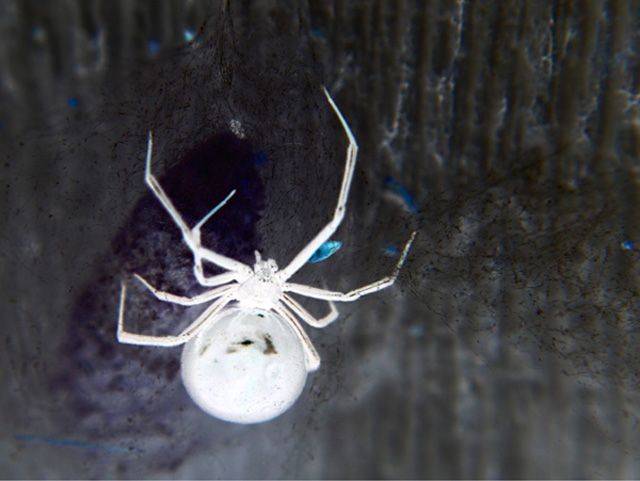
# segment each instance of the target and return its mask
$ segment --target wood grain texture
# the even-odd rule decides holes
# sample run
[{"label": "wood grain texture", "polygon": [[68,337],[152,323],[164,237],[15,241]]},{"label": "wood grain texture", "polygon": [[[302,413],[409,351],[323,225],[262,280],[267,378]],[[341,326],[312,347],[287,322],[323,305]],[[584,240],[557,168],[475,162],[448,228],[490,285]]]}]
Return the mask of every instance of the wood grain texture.
[{"label": "wood grain texture", "polygon": [[[638,458],[640,273],[639,84],[640,4],[637,0],[584,2],[351,1],[274,2],[51,1],[0,1],[0,309],[3,345],[0,362],[5,388],[0,396],[0,477],[54,478],[638,478]],[[157,132],[157,169],[174,175],[187,151],[238,119],[262,164],[256,167],[265,191],[237,209],[238,220],[262,206],[254,238],[230,227],[226,238],[212,231],[210,241],[229,248],[253,242],[281,264],[328,220],[337,194],[346,141],[321,95],[321,83],[331,91],[359,140],[360,154],[346,219],[336,237],[344,246],[328,260],[305,267],[296,280],[345,290],[387,274],[395,262],[383,247],[402,244],[414,227],[420,232],[397,286],[352,305],[340,305],[341,318],[327,330],[308,330],[324,361],[295,406],[278,420],[252,427],[230,425],[206,416],[191,402],[178,379],[179,350],[149,350],[115,343],[117,296],[120,279],[132,275],[132,258],[154,272],[162,288],[195,293],[187,251],[172,248],[180,237],[150,202],[142,180],[147,129]],[[141,328],[177,329],[198,313],[157,304],[140,289],[130,310]],[[410,191],[419,211],[412,215],[383,186],[390,176]],[[183,205],[206,210],[207,200],[184,188],[190,179],[182,179]],[[185,28],[200,36],[186,45]],[[80,442],[111,449],[78,449]],[[117,239],[133,235],[125,250]],[[56,439],[51,443],[29,443],[28,439]]]}]

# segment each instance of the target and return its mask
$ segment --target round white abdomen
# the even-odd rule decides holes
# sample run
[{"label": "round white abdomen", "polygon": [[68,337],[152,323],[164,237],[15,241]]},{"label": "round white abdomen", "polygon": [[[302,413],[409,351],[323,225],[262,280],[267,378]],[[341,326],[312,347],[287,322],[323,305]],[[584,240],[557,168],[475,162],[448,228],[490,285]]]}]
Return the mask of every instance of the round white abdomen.
[{"label": "round white abdomen", "polygon": [[303,349],[297,336],[283,319],[274,312],[257,309],[230,308],[222,313],[217,321],[186,344],[182,354],[182,377],[184,385],[192,398],[205,412],[224,420],[237,423],[259,423],[275,418],[284,412],[294,403],[301,393],[307,377]]}]

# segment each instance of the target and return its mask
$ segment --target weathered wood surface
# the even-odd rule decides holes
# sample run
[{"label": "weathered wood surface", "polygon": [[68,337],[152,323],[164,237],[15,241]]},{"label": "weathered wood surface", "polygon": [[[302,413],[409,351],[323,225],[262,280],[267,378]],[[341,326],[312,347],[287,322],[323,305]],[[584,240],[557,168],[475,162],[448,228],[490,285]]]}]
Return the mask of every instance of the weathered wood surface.
[{"label": "weathered wood surface", "polygon": [[[639,86],[640,2],[623,2],[256,2],[246,6],[199,2],[55,2],[0,1],[0,271],[2,316],[0,477],[399,478],[639,477],[639,258]],[[153,350],[116,345],[114,337],[119,280],[142,268],[165,288],[195,292],[186,251],[165,252],[180,239],[143,186],[143,157],[147,129],[158,131],[158,168],[168,172],[186,150],[238,118],[250,140],[266,155],[252,202],[236,206],[224,225],[229,235],[211,238],[232,253],[249,257],[255,243],[283,264],[327,219],[334,205],[346,142],[320,93],[320,82],[332,91],[362,146],[347,218],[337,236],[346,245],[328,261],[304,268],[299,279],[344,289],[386,274],[394,262],[382,252],[387,243],[401,244],[415,226],[419,238],[395,288],[342,308],[340,321],[321,332],[308,329],[324,359],[295,408],[274,422],[252,427],[229,425],[206,416],[187,398],[178,376],[179,350]],[[153,303],[141,289],[131,311],[142,327],[179,325],[195,314]],[[413,195],[418,213],[407,212],[384,191],[385,177],[397,179]],[[196,174],[175,187],[194,218],[213,201],[189,192],[189,182],[203,181]],[[200,41],[185,47],[183,30],[202,27]],[[93,444],[64,445],[66,438]]]}]

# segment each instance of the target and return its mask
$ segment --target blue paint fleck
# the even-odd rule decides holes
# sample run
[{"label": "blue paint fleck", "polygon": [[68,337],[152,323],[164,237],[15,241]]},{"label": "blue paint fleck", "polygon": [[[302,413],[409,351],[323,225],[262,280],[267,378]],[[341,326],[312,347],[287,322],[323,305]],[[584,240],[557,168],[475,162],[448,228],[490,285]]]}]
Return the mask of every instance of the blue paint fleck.
[{"label": "blue paint fleck", "polygon": [[71,108],[77,108],[79,105],[79,100],[78,98],[74,96],[70,96],[67,100],[67,105]]},{"label": "blue paint fleck", "polygon": [[426,332],[426,330],[424,326],[420,324],[413,324],[413,325],[409,327],[409,333],[411,337],[414,337],[419,338],[424,336]]},{"label": "blue paint fleck", "polygon": [[310,30],[310,32],[313,37],[319,38],[325,40],[326,38],[325,34],[324,33],[321,29],[315,28]]},{"label": "blue paint fleck", "polygon": [[317,251],[313,254],[309,260],[310,263],[317,263],[325,260],[332,256],[336,252],[342,247],[342,241],[337,241],[329,240],[320,246]]},{"label": "blue paint fleck", "polygon": [[255,156],[254,161],[257,166],[261,166],[265,164],[268,160],[268,158],[265,152],[261,151],[260,151],[255,154]]},{"label": "blue paint fleck", "polygon": [[150,55],[154,56],[159,52],[160,48],[160,44],[158,40],[154,38],[153,38],[148,41],[147,46],[148,51]]},{"label": "blue paint fleck", "polygon": [[406,188],[398,181],[389,176],[384,179],[384,186],[392,192],[400,197],[408,211],[413,214],[418,214],[418,209],[412,196]]},{"label": "blue paint fleck", "polygon": [[15,440],[21,442],[52,445],[56,446],[73,447],[84,449],[108,451],[114,453],[130,453],[129,449],[120,446],[110,445],[91,443],[79,440],[64,438],[49,437],[45,436],[21,435],[15,435]]},{"label": "blue paint fleck", "polygon": [[186,43],[193,41],[195,38],[195,33],[193,30],[189,29],[184,29],[183,33],[183,37]]},{"label": "blue paint fleck", "polygon": [[386,255],[393,256],[398,256],[400,252],[398,248],[393,244],[387,244],[384,248],[384,252]]},{"label": "blue paint fleck", "polygon": [[43,42],[44,41],[46,37],[46,33],[43,27],[41,26],[34,26],[31,31],[32,37],[35,41],[39,42]]},{"label": "blue paint fleck", "polygon": [[625,250],[633,250],[635,249],[635,245],[634,241],[630,240],[626,240],[621,243],[621,247]]}]

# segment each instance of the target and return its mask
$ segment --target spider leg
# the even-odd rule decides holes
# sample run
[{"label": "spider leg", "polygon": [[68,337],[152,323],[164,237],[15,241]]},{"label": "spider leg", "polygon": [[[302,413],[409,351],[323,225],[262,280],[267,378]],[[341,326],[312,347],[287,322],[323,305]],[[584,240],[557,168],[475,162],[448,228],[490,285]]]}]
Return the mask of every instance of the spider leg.
[{"label": "spider leg", "polygon": [[[119,314],[117,334],[117,339],[120,343],[144,346],[148,346],[171,347],[181,345],[187,342],[193,337],[198,334],[203,327],[209,322],[214,319],[216,314],[226,306],[233,298],[233,292],[228,293],[219,298],[206,309],[203,312],[198,318],[179,334],[175,336],[159,336],[136,334],[124,330],[124,313],[126,294],[126,285],[122,282],[119,310]],[[229,290],[233,289],[230,285]]]},{"label": "spider leg", "polygon": [[[166,302],[187,306],[191,306],[201,304],[212,300],[224,294],[231,286],[229,285],[225,285],[202,293],[193,297],[188,297],[176,295],[171,293],[159,290],[153,286],[141,276],[137,274],[133,274],[139,282],[140,282],[160,300]],[[232,281],[235,274],[230,272],[214,276],[218,282],[218,285]]]},{"label": "spider leg", "polygon": [[[220,284],[219,278],[225,274],[222,274],[210,277],[206,277],[204,273],[202,261],[202,256],[198,255],[199,249],[203,249],[201,243],[201,228],[209,219],[213,215],[222,207],[226,204],[229,199],[235,194],[236,190],[235,189],[228,194],[228,195],[196,224],[191,230],[191,238],[193,242],[198,248],[194,252],[194,262],[193,271],[196,278],[202,286],[212,287]],[[239,280],[235,272],[232,280]]]},{"label": "spider leg", "polygon": [[307,323],[313,327],[319,328],[323,328],[336,320],[339,314],[333,302],[329,300],[330,312],[322,318],[316,318],[312,315],[301,305],[297,301],[285,293],[282,298],[282,302],[295,314]]},{"label": "spider leg", "polygon": [[197,262],[204,259],[224,269],[238,273],[251,274],[252,271],[250,267],[240,262],[212,251],[201,246],[200,241],[199,230],[202,224],[218,209],[227,201],[231,194],[226,198],[207,215],[193,230],[189,228],[151,171],[151,162],[153,146],[153,136],[150,130],[148,137],[148,142],[146,160],[145,181],[155,195],[169,214],[182,233],[185,242],[192,251]]},{"label": "spider leg", "polygon": [[283,304],[279,304],[273,309],[286,320],[293,329],[301,342],[304,350],[306,368],[309,373],[318,369],[320,365],[320,357],[306,333],[299,323],[295,318],[293,314],[288,311]]},{"label": "spider leg", "polygon": [[285,283],[283,287],[283,291],[296,293],[304,296],[323,300],[332,301],[347,302],[354,301],[361,297],[381,290],[392,285],[395,281],[408,253],[416,234],[414,230],[404,248],[402,254],[396,266],[392,275],[345,293],[327,290],[305,285],[293,283]]},{"label": "spider leg", "polygon": [[287,280],[297,272],[309,259],[318,249],[323,243],[327,241],[340,225],[344,217],[346,204],[351,183],[353,178],[358,148],[356,140],[345,119],[329,93],[324,86],[323,91],[334,112],[338,117],[341,124],[349,140],[349,145],[347,149],[345,166],[338,201],[333,216],[329,223],[296,255],[286,268],[282,269],[279,274],[282,281]]},{"label": "spider leg", "polygon": [[[202,286],[212,287],[220,284],[219,277],[220,279],[226,274],[222,274],[210,277],[206,277],[204,273],[202,261],[202,256],[198,255],[199,249],[194,252],[194,262],[193,271],[196,278]],[[201,248],[201,228],[215,212],[217,212],[236,192],[234,189],[230,194],[198,222],[191,231],[192,240],[195,245]],[[237,275],[237,273],[233,273],[233,278],[229,280],[235,280],[240,281],[242,277]]]}]

